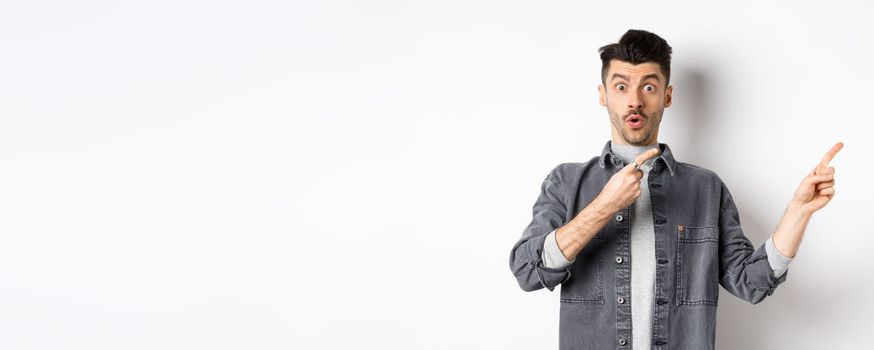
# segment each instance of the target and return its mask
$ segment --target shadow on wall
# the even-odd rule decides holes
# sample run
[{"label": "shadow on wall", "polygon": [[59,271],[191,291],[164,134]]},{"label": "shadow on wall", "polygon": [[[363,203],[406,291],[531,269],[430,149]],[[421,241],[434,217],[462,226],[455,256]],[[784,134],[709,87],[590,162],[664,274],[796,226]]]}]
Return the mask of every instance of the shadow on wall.
[{"label": "shadow on wall", "polygon": [[[742,349],[755,350],[769,348],[780,341],[770,335],[777,328],[785,329],[785,325],[813,318],[831,319],[828,314],[832,304],[823,301],[822,295],[829,295],[830,291],[805,277],[802,272],[795,273],[790,265],[786,282],[776,289],[773,295],[755,306],[734,296],[720,288],[717,322],[716,349]],[[715,98],[713,84],[709,81],[705,69],[686,69],[676,72],[683,91],[683,112],[672,115],[687,133],[679,136],[677,146],[685,153],[677,157],[679,161],[695,164],[705,164],[715,153],[714,148],[718,146],[711,141],[720,133],[715,118],[724,117],[717,114],[720,108]],[[741,187],[731,189],[741,216],[741,223],[745,234],[757,248],[771,236],[778,223],[764,222],[763,214],[778,209],[782,215],[782,209],[768,208],[763,203],[755,201],[757,194],[741,192]],[[818,300],[814,304],[809,300]],[[785,198],[787,205],[790,198]]]},{"label": "shadow on wall", "polygon": [[676,76],[672,80],[680,83],[675,88],[675,96],[682,95],[682,100],[680,104],[684,107],[679,113],[673,113],[672,118],[678,119],[674,125],[683,126],[680,130],[686,130],[685,134],[680,134],[676,141],[671,141],[678,144],[675,148],[684,149],[684,155],[678,155],[677,160],[698,165],[708,158],[710,149],[708,139],[717,133],[716,124],[712,120],[717,109],[713,105],[710,94],[712,90],[703,69],[681,69],[671,75]]}]

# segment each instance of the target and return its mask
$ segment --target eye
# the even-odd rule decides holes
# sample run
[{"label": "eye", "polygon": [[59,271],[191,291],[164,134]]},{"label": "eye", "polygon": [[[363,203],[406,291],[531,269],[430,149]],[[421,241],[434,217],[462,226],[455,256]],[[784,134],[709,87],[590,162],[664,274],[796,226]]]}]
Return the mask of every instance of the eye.
[{"label": "eye", "polygon": [[656,90],[655,86],[651,85],[647,85],[645,86],[644,87],[644,91],[651,92]]},{"label": "eye", "polygon": [[625,89],[625,85],[620,83],[616,85],[616,89],[620,91],[624,91]]}]

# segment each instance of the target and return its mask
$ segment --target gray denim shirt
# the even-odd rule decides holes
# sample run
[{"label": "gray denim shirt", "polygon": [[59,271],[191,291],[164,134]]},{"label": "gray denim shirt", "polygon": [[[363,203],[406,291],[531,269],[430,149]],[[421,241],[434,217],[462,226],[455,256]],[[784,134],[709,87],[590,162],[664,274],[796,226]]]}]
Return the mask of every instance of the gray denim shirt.
[{"label": "gray denim shirt", "polygon": [[[690,164],[675,161],[667,144],[660,143],[661,154],[655,159],[648,176],[655,240],[656,268],[652,330],[652,349],[712,349],[715,345],[716,309],[720,285],[735,296],[754,304],[771,295],[776,287],[786,279],[789,271],[776,278],[769,262],[764,244],[755,249],[742,230],[738,211],[726,186],[713,171]],[[608,140],[600,156],[583,163],[563,163],[555,167],[543,181],[540,194],[533,207],[533,218],[511,251],[509,265],[521,288],[530,291],[546,288],[551,291],[561,283],[560,328],[560,349],[632,349],[630,234],[629,206],[618,211],[577,256],[571,265],[559,269],[544,267],[542,259],[543,242],[550,232],[570,221],[598,195],[612,175],[627,164],[613,154]]]}]

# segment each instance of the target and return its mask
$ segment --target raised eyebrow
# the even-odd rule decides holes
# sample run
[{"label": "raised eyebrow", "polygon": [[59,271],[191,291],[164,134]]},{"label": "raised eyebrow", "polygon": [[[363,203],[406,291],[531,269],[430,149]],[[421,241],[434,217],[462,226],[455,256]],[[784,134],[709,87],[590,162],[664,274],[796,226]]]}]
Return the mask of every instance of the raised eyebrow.
[{"label": "raised eyebrow", "polygon": [[654,79],[660,83],[661,82],[660,77],[656,74],[648,74],[641,79],[641,81],[645,81],[649,79]]},{"label": "raised eyebrow", "polygon": [[629,80],[627,76],[616,73],[614,73],[611,77],[610,82],[611,80],[611,82],[617,78],[619,78],[627,81]]}]

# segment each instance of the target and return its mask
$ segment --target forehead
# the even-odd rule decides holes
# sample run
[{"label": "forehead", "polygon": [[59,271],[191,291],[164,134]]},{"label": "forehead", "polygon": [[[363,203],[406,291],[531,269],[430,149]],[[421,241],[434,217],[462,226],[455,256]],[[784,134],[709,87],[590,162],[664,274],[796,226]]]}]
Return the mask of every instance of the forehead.
[{"label": "forehead", "polygon": [[644,77],[654,74],[658,76],[660,81],[664,82],[665,78],[661,71],[659,63],[648,62],[637,64],[631,64],[631,63],[614,59],[615,60],[611,60],[609,68],[606,76],[606,80],[609,81],[613,78],[614,74],[622,75],[633,81],[637,81]]}]

